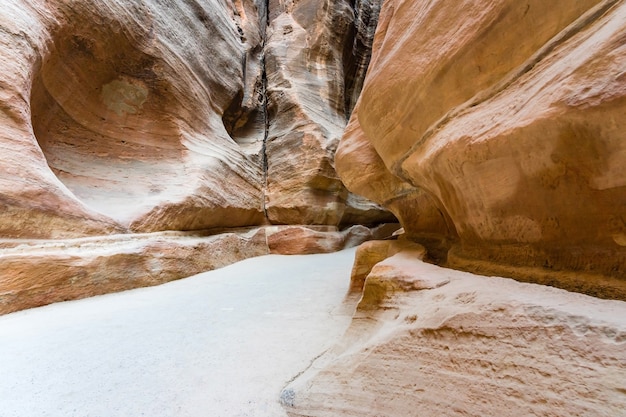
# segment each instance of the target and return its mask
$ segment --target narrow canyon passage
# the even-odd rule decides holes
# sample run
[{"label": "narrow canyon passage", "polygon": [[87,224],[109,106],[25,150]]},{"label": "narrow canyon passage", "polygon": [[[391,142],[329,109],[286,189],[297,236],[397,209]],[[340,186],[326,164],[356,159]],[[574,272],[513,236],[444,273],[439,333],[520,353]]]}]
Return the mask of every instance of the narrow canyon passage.
[{"label": "narrow canyon passage", "polygon": [[355,250],[347,250],[333,254],[298,256],[266,256],[247,260],[222,269],[162,285],[28,310],[0,317],[0,416],[7,417],[51,416],[56,417],[112,417],[145,416],[155,417],[238,416],[286,416],[278,401],[282,388],[309,365],[313,359],[335,344],[349,324],[355,304],[345,300]]}]

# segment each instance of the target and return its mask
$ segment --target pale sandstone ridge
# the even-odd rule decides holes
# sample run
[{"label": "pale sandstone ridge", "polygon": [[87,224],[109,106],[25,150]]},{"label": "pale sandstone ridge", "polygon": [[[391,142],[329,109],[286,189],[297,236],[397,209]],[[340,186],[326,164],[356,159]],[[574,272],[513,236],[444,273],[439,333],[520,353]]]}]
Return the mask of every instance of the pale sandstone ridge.
[{"label": "pale sandstone ridge", "polygon": [[489,1],[425,2],[390,0],[383,3],[371,63],[362,95],[337,152],[336,167],[348,188],[381,204],[396,214],[411,239],[424,243],[435,260],[456,268],[532,280],[608,298],[626,299],[626,128],[623,116],[626,106],[625,60],[626,4],[620,1],[566,0],[557,6],[541,1],[518,2],[510,0]]},{"label": "pale sandstone ridge", "polygon": [[250,257],[269,254],[262,228],[249,231],[233,232],[207,237],[181,232],[168,232],[71,239],[22,242],[0,242],[4,246],[0,251],[0,280],[2,287],[0,294],[0,315],[56,302],[77,299],[135,288],[155,285],[225,266]]},{"label": "pale sandstone ridge", "polygon": [[[337,345],[318,359],[300,376],[282,391],[281,400],[289,415],[294,417],[461,416],[619,416],[626,408],[626,302],[599,299],[554,288],[495,277],[484,277],[444,268],[423,262],[425,250],[412,242],[368,242],[357,252],[353,277],[371,268],[364,284],[363,294],[350,328]],[[372,267],[372,258],[387,258]]]}]

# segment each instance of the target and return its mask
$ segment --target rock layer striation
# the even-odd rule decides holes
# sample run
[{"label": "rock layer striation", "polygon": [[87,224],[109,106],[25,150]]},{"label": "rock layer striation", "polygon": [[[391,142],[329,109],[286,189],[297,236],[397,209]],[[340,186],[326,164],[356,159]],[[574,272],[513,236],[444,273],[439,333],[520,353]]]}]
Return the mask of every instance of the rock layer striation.
[{"label": "rock layer striation", "polygon": [[40,240],[0,239],[0,315],[20,310],[62,301],[77,299],[135,288],[156,285],[226,266],[251,257],[273,254],[289,255],[298,254],[329,253],[356,246],[368,240],[386,238],[397,228],[397,224],[388,224],[373,228],[357,225],[341,230],[332,226],[278,226],[224,229],[212,235],[195,232],[158,232],[88,237],[71,239],[48,239]]},{"label": "rock layer striation", "polygon": [[221,1],[137,1],[95,0],[54,3],[32,0],[13,0],[2,8],[0,55],[7,64],[3,75],[0,102],[2,161],[0,235],[7,237],[42,238],[74,237],[122,232],[146,232],[247,226],[266,223],[338,225],[357,218],[370,223],[391,218],[380,208],[349,195],[334,171],[333,154],[346,122],[346,97],[356,94],[366,61],[375,15],[368,19],[370,29],[356,29],[354,7],[345,1],[283,3],[252,0]]},{"label": "rock layer striation", "polygon": [[[84,237],[104,238],[107,255],[75,252],[69,261],[55,266],[53,280],[35,272],[62,256],[61,248],[47,260],[37,255],[30,273],[13,262],[15,252],[0,253],[0,295],[9,300],[43,286],[50,301],[139,286],[132,274],[155,275],[143,266],[131,267],[126,282],[117,275],[126,261],[124,243],[137,234],[156,233],[147,240],[158,239],[162,231],[195,233],[199,239],[222,229],[276,224],[321,225],[327,235],[303,227],[300,242],[288,233],[275,235],[272,245],[288,253],[343,247],[344,241],[369,235],[369,228],[354,232],[348,227],[358,223],[372,225],[394,219],[384,208],[348,192],[334,171],[334,152],[346,122],[351,100],[359,93],[366,68],[380,1],[351,2],[339,0],[289,2],[250,0],[217,1],[99,0],[51,2],[40,0],[9,0],[0,7],[0,56],[5,63],[0,80],[0,239],[20,239],[27,247],[49,238],[53,247],[65,238],[69,247]],[[186,264],[186,257],[205,256],[202,265],[214,263],[214,246],[201,243],[190,251],[179,250],[180,242],[166,238],[162,251]],[[84,275],[98,267],[110,269],[116,278],[97,288],[76,277],[76,265],[84,264]],[[200,267],[179,267],[169,264],[170,271],[147,283],[172,279],[201,271]],[[158,252],[139,250],[141,262]],[[76,292],[65,284],[69,276],[75,281]],[[30,306],[29,296],[15,305]],[[62,289],[54,295],[55,281]]]}]

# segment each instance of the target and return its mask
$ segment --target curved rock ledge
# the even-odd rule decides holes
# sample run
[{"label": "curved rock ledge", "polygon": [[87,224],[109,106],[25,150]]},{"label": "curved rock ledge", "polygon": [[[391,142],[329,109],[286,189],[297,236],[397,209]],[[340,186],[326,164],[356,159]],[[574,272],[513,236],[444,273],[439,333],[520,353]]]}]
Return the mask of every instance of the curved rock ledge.
[{"label": "curved rock ledge", "polygon": [[[426,251],[412,242],[369,242],[356,253],[356,265],[367,265],[375,257],[386,258],[373,266],[365,281],[361,300],[350,327],[336,346],[319,358],[282,392],[281,401],[290,417],[374,417],[384,415],[397,416],[466,416],[574,415],[607,416],[619,415],[626,407],[626,337],[626,302],[599,299],[554,288],[496,277],[485,277],[443,268],[420,261]],[[364,271],[353,270],[353,277]]]},{"label": "curved rock ledge", "polygon": [[0,315],[16,311],[62,301],[84,298],[95,295],[160,284],[222,267],[247,258],[269,254],[297,254],[328,253],[359,245],[367,240],[387,238],[399,227],[396,223],[371,228],[356,225],[343,230],[329,226],[280,226],[227,230],[213,230],[213,234],[193,232],[160,232],[140,234],[128,234],[56,240],[44,240],[0,239]]}]

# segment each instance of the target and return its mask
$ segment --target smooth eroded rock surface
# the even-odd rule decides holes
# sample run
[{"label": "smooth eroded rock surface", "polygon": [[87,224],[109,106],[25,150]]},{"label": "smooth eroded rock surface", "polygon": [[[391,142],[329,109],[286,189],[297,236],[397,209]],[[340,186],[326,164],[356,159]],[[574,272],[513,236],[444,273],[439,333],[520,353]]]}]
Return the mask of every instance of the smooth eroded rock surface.
[{"label": "smooth eroded rock surface", "polygon": [[370,228],[360,225],[352,226],[343,230],[339,230],[335,227],[327,226],[272,226],[265,228],[268,246],[271,253],[288,255],[303,254],[329,253],[360,245],[367,240],[389,238],[399,227],[398,223],[380,225],[374,228]]},{"label": "smooth eroded rock surface", "polygon": [[358,246],[350,278],[351,282],[350,288],[352,292],[363,292],[365,280],[372,271],[375,266],[386,259],[393,256],[401,251],[406,254],[410,254],[414,259],[424,260],[427,255],[426,249],[420,245],[404,239],[400,240],[371,240]]},{"label": "smooth eroded rock surface", "polygon": [[354,217],[351,211],[360,210],[362,223],[372,223],[379,219],[392,220],[373,204],[362,209],[350,195],[335,172],[334,163],[335,150],[346,125],[354,96],[359,93],[367,64],[380,4],[379,0],[352,2],[344,0],[304,0],[296,2],[270,1],[269,22],[265,51],[268,102],[267,159],[267,184],[266,211],[271,223],[303,223],[336,225],[350,222]]},{"label": "smooth eroded rock surface", "polygon": [[328,1],[291,4],[253,0],[216,1],[138,1],[96,0],[61,2],[13,0],[2,6],[0,55],[7,64],[1,78],[0,114],[2,158],[0,235],[6,237],[39,238],[75,237],[123,232],[149,232],[257,225],[267,222],[282,224],[325,224],[335,226],[358,219],[369,224],[393,219],[380,207],[351,198],[334,171],[333,155],[347,119],[346,97],[358,95],[367,65],[379,2]]},{"label": "smooth eroded rock surface", "polygon": [[[439,260],[457,268],[535,280],[607,298],[626,298],[626,210],[626,145],[624,123],[626,84],[623,71],[626,55],[623,40],[626,29],[626,5],[618,1],[564,1],[557,6],[540,1],[518,2],[506,0],[491,1],[425,2],[390,0],[383,4],[370,67],[362,95],[338,150],[336,166],[348,188],[381,204],[396,214],[410,238],[425,244]],[[567,270],[581,274],[589,285],[567,280]]]},{"label": "smooth eroded rock surface", "polygon": [[599,299],[554,288],[495,277],[484,277],[443,268],[422,262],[410,251],[401,251],[374,267],[365,282],[364,294],[349,330],[333,349],[317,360],[298,378],[283,391],[282,402],[290,416],[417,416],[506,416],[535,415],[572,416],[620,416],[626,408],[626,302]]},{"label": "smooth eroded rock surface", "polygon": [[[191,3],[179,1],[164,3],[153,1],[126,3],[102,0],[54,3],[17,0],[5,7],[0,54],[10,67],[4,72],[2,121],[3,167],[6,173],[2,193],[5,204],[4,216],[23,210],[60,219],[58,227],[47,227],[31,215],[11,216],[11,228],[2,235],[13,237],[48,237],[108,234],[104,227],[143,232],[166,230],[188,230],[256,224],[262,222],[262,170],[229,135],[221,117],[243,82],[241,57],[251,45],[241,41],[236,30],[235,5],[219,2]],[[104,225],[94,231],[94,222]],[[8,220],[0,222],[6,230]]]},{"label": "smooth eroded rock surface", "polygon": [[[325,251],[357,244],[370,236],[369,229],[335,236],[340,228],[396,221],[393,215],[376,204],[347,191],[335,172],[333,159],[336,146],[367,69],[380,0],[349,2],[342,0],[288,2],[251,0],[218,1],[102,0],[69,1],[11,0],[0,5],[0,57],[4,63],[0,84],[0,239],[22,239],[19,247],[39,246],[41,238],[58,250],[35,255],[25,250],[23,263],[11,260],[18,252],[0,253],[0,295],[20,307],[134,287],[202,272],[216,245],[201,243],[187,251],[184,243],[167,238],[158,244],[172,260],[155,279],[149,258],[161,256],[158,251],[124,247],[124,242],[158,239],[163,231],[196,232],[201,236],[227,229],[271,224],[328,225],[329,235],[304,233],[288,242],[272,243],[286,253]],[[89,237],[104,242],[108,255],[93,260],[93,252],[73,252],[74,240]],[[138,262],[129,260],[127,250],[138,251]],[[76,276],[103,282],[92,287]],[[125,277],[118,274],[130,263]],[[138,235],[149,233],[156,234],[148,239]]]}]

